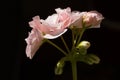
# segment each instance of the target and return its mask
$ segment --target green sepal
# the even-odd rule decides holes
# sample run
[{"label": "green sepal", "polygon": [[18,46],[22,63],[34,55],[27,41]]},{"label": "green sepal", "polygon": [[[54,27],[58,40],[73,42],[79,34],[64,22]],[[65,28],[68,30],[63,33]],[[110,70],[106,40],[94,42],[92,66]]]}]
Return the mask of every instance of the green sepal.
[{"label": "green sepal", "polygon": [[78,53],[82,55],[86,55],[87,53],[87,49],[83,47],[79,47],[81,48],[77,48]]}]

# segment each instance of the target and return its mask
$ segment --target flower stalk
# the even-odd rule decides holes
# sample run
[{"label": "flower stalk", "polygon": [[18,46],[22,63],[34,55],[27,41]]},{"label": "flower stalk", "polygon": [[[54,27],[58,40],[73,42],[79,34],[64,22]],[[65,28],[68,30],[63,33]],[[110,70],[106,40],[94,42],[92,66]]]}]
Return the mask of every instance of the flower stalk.
[{"label": "flower stalk", "polygon": [[51,41],[47,39],[46,41],[53,46],[63,53],[63,54],[67,56],[67,53],[54,43]]},{"label": "flower stalk", "polygon": [[65,46],[67,51],[68,51],[69,54],[70,52],[70,51],[67,44],[66,43],[62,35],[61,38],[61,39]]},{"label": "flower stalk", "polygon": [[73,80],[77,80],[77,64],[75,60],[73,60],[75,59],[71,60],[72,70],[72,76],[73,74],[72,78],[73,76]]}]

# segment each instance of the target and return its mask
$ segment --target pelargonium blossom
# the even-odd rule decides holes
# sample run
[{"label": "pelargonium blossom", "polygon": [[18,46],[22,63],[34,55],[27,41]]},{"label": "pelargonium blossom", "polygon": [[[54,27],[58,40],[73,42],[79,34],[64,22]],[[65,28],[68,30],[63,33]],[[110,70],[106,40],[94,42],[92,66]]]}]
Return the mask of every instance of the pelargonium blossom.
[{"label": "pelargonium blossom", "polygon": [[[67,28],[71,23],[70,24],[71,20],[70,15],[69,10],[70,12],[69,8],[65,9],[61,9],[59,8],[57,9],[56,10],[57,14],[52,14],[54,15],[48,16],[49,17],[45,20],[39,18],[41,17],[37,16],[33,17],[33,20],[29,22],[30,27],[34,29],[35,30],[37,30],[37,34],[39,31],[40,35],[35,36],[37,38],[39,37],[45,39],[54,39],[60,36],[66,32],[67,30]],[[40,45],[38,46],[38,44],[43,43],[41,42],[43,41],[37,43],[36,41],[36,43],[34,42],[30,45],[31,42],[34,41],[34,38],[30,38],[33,37],[31,36],[35,34],[35,31],[31,31],[31,34],[30,32],[28,38],[25,39],[27,43],[26,52],[27,55],[31,55],[33,56],[38,49],[39,46],[40,47]],[[31,58],[33,57],[29,56],[27,56]],[[35,47],[33,47],[30,46],[34,46]],[[31,48],[30,48],[28,47],[32,47]],[[37,46],[37,49],[36,47]]]},{"label": "pelargonium blossom", "polygon": [[[104,18],[101,13],[100,13],[96,11],[83,12],[75,11],[77,12],[72,12],[72,26],[75,26],[77,28],[83,28],[83,23],[85,23],[85,26],[89,28],[99,28],[100,26],[101,21],[104,19]],[[88,27],[89,26],[91,27]]]},{"label": "pelargonium blossom", "polygon": [[103,15],[96,11],[91,11],[86,13],[83,15],[83,21],[85,24],[85,26],[91,26],[93,28],[99,28],[100,26],[101,21],[105,18],[102,16]]}]

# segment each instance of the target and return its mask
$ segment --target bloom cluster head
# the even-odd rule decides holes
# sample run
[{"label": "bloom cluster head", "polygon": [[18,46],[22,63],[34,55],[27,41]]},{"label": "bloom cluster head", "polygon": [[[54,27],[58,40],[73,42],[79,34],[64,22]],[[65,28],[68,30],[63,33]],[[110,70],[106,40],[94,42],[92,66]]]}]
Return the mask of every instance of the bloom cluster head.
[{"label": "bloom cluster head", "polygon": [[26,51],[26,55],[31,59],[32,59],[36,52],[39,48],[41,44],[42,44],[44,39],[53,39],[57,38],[63,34],[68,30],[68,28],[72,29],[71,26],[74,26],[74,28],[83,28],[83,23],[87,24],[85,25],[87,26],[91,25],[93,27],[99,26],[103,17],[100,13],[96,12],[97,11],[87,12],[71,11],[71,9],[69,7],[64,9],[58,8],[55,9],[56,13],[53,13],[55,14],[49,16],[44,20],[45,19],[40,19],[39,15],[32,18],[33,20],[29,22],[29,25],[32,29],[30,33],[29,34],[29,35],[25,40],[27,44]]}]

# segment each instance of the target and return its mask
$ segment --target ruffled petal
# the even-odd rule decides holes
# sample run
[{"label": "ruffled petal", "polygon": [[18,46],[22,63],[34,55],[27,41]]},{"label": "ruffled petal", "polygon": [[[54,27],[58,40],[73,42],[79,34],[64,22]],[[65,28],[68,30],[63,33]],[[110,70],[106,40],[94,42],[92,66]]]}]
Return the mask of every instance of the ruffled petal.
[{"label": "ruffled petal", "polygon": [[43,39],[43,37],[40,32],[36,29],[32,29],[31,34],[30,32],[28,36],[25,40],[27,44],[26,51],[27,58],[28,56],[31,60],[42,43]]},{"label": "ruffled petal", "polygon": [[67,31],[69,29],[66,29],[62,30],[61,31],[59,30],[57,31],[60,31],[55,33],[55,31],[53,35],[52,34],[48,34],[44,35],[44,38],[49,39],[54,39],[59,37]]}]

